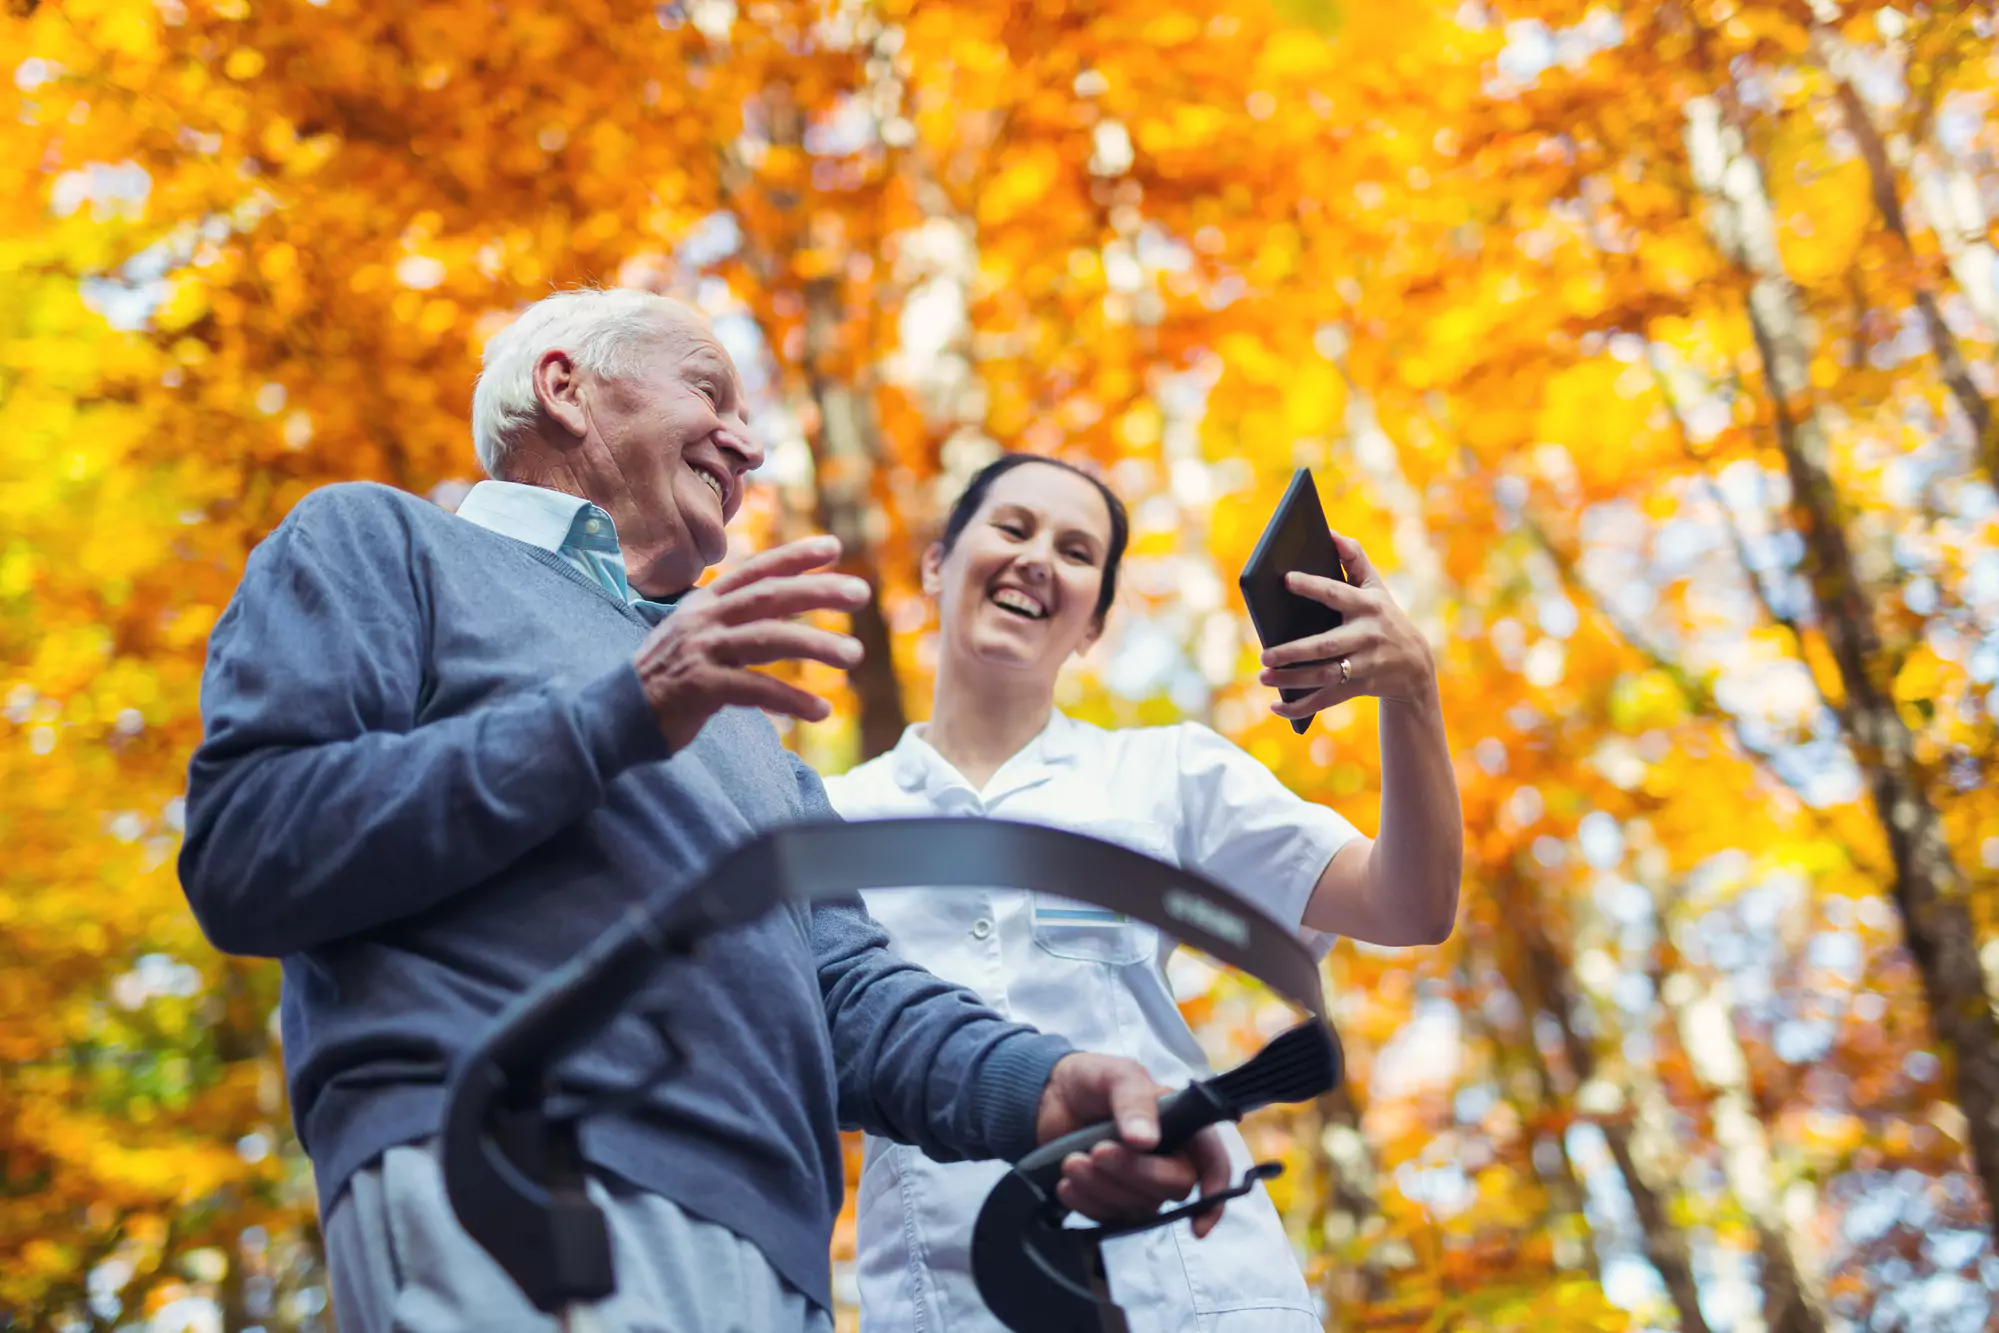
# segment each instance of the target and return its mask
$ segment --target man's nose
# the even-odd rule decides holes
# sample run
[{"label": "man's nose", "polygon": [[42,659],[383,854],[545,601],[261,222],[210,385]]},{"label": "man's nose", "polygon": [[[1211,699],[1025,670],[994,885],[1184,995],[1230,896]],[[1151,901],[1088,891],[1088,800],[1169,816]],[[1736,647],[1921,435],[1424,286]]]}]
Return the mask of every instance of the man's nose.
[{"label": "man's nose", "polygon": [[717,443],[730,458],[730,466],[739,474],[755,471],[763,465],[766,455],[762,440],[744,423],[727,423],[717,436]]}]

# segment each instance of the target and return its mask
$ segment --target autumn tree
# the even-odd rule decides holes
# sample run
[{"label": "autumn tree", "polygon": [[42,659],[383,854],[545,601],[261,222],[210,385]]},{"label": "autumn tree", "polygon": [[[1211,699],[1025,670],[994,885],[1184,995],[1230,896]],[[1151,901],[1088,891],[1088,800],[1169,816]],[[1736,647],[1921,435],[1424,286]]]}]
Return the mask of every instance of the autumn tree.
[{"label": "autumn tree", "polygon": [[[1991,326],[1922,251],[1937,242],[1889,204],[1985,159],[1963,143],[1965,102],[1990,84],[1987,14],[1647,4],[1618,13],[1526,4],[1494,7],[1466,26],[1495,38],[1480,95],[1378,173],[1359,201],[1415,241],[1378,257],[1326,256],[1320,283],[1350,281],[1358,310],[1333,342],[1411,474],[1431,477],[1427,509],[1478,609],[1459,632],[1483,633],[1524,684],[1521,707],[1499,710],[1490,671],[1476,676],[1494,766],[1542,749],[1564,777],[1598,770],[1642,787],[1699,784],[1661,851],[1693,873],[1721,847],[1811,846],[1819,892],[1875,884],[1893,905],[1949,1064],[1953,1101],[1938,1114],[1988,1183],[1992,1013],[1977,954],[1989,934],[1989,901],[1965,866],[1983,868],[1984,681],[1965,659],[1989,623],[1969,574],[1985,539],[1977,394],[1989,397]],[[1794,1327],[1825,1282],[1807,1233],[1824,1231],[1801,1177],[1839,1168],[1842,1150],[1798,1152],[1743,1119],[1796,1129],[1757,1067],[1773,1054],[1750,1043],[1747,1063],[1720,1058],[1675,1091],[1700,1112],[1725,1167],[1768,1162],[1771,1184],[1734,1174],[1729,1182],[1763,1260],[1769,1323]],[[1854,68],[1869,69],[1888,162],[1910,174],[1883,184],[1853,121]],[[1659,969],[1657,955],[1643,967],[1668,1001],[1708,995],[1699,975]],[[1528,829],[1562,839],[1571,824],[1535,780]],[[1619,645],[1586,676],[1574,608]],[[1720,783],[1715,761],[1747,757],[1762,776]],[[1544,881],[1563,844],[1538,842],[1527,872]],[[1957,145],[1936,137],[1937,109],[1955,102]],[[1710,1010],[1731,1026],[1750,1020],[1723,992]],[[1923,93],[1903,106],[1879,90],[1899,78]],[[1912,487],[1889,481],[1905,466],[1924,478]],[[1679,1248],[1648,1223],[1661,1255]],[[1883,346],[1898,327],[1917,339]]]},{"label": "autumn tree", "polygon": [[[1461,932],[1441,951],[1336,950],[1328,976],[1354,1069],[1340,1096],[1252,1122],[1252,1142],[1290,1168],[1275,1192],[1336,1327],[1530,1328],[1667,1324],[1792,1330],[1909,1318],[1873,1277],[1911,1269],[1980,1286],[1999,1145],[1999,1057],[1982,958],[1992,954],[1992,406],[1996,385],[1990,8],[1650,0],[1611,9],[1553,0],[1395,6],[778,2],[479,6],[47,0],[11,10],[0,224],[0,448],[0,751],[7,1064],[0,1091],[0,1319],[111,1323],[186,1295],[216,1300],[230,1326],[305,1327],[319,1314],[305,1169],[286,1131],[267,1019],[276,978],[202,945],[169,871],[204,637],[254,543],[311,487],[369,476],[448,500],[473,477],[464,416],[482,339],[551,284],[622,281],[678,292],[710,311],[756,388],[769,461],[736,543],[830,527],[878,593],[858,624],[870,664],[851,681],[818,672],[841,717],[791,740],[826,766],[880,751],[927,706],[931,624],[914,571],[954,483],[1002,446],[1094,459],[1133,505],[1128,587],[1104,645],[1063,684],[1062,706],[1105,724],[1208,719],[1305,792],[1371,828],[1379,779],[1372,704],[1327,714],[1303,740],[1270,716],[1231,581],[1293,467],[1312,466],[1336,525],[1361,539],[1436,647],[1471,835]],[[1244,1053],[1279,1017],[1255,989],[1176,958],[1175,984],[1211,1051]]]}]

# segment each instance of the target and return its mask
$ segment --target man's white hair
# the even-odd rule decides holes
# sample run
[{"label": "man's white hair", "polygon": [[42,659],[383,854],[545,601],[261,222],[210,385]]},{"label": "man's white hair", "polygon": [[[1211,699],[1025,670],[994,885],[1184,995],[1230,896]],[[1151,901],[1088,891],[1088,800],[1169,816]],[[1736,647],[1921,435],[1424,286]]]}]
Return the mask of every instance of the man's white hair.
[{"label": "man's white hair", "polygon": [[534,421],[540,411],[533,384],[534,368],[544,352],[558,348],[570,353],[576,364],[608,379],[627,378],[639,372],[645,353],[688,322],[701,323],[700,315],[684,303],[642,289],[615,288],[565,290],[537,300],[486,343],[472,404],[472,427],[476,457],[487,474],[496,478],[519,432]]}]

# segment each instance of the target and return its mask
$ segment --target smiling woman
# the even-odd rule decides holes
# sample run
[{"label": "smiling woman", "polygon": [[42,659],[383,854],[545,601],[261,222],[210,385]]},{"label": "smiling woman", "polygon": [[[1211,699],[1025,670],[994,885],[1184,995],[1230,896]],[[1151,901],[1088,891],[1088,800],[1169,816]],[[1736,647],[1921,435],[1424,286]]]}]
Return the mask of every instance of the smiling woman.
[{"label": "smiling woman", "polygon": [[[1128,537],[1128,522],[1122,502],[1098,481],[1061,463],[1015,454],[982,470],[955,504],[940,542],[925,554],[922,572],[926,593],[938,600],[949,649],[957,646],[965,663],[1009,664],[1020,669],[1061,662],[1094,644],[1115,596],[1117,572]],[[1036,700],[1041,672],[1013,680]]]},{"label": "smiling woman", "polygon": [[[940,653],[931,722],[909,729],[892,752],[826,782],[830,799],[845,818],[984,815],[1074,828],[1200,872],[1235,890],[1322,947],[1333,930],[1384,943],[1412,943],[1409,926],[1359,910],[1372,843],[1332,810],[1299,799],[1244,752],[1200,724],[1108,731],[1069,719],[1053,708],[1054,680],[1066,660],[1097,642],[1113,603],[1129,527],[1122,502],[1096,478],[1059,461],[1021,453],[999,459],[972,479],[922,563],[923,587],[939,606]],[[1184,1084],[1208,1071],[1162,971],[1175,942],[1115,913],[1047,894],[1002,889],[981,894],[906,889],[867,893],[868,906],[905,957],[977,991],[994,1007],[1094,1050],[1134,1055],[1161,1084]],[[941,1164],[885,1140],[869,1138],[859,1190],[857,1250],[863,1329],[999,1330],[970,1278],[970,1236],[979,1207],[1005,1166],[982,1163]],[[1138,1333],[1197,1328],[1203,1333],[1306,1333],[1321,1326],[1273,1205],[1260,1187],[1221,1217],[1124,1238],[1106,1254],[1114,1294]],[[1456,872],[1446,887],[1421,884],[1401,902],[1427,919],[1450,919]],[[1071,1208],[1115,1186],[1082,1172],[1062,1189]],[[1232,1128],[1225,1136],[1237,1176],[1250,1164],[1247,1149]],[[1455,833],[1455,791],[1443,825]]]}]

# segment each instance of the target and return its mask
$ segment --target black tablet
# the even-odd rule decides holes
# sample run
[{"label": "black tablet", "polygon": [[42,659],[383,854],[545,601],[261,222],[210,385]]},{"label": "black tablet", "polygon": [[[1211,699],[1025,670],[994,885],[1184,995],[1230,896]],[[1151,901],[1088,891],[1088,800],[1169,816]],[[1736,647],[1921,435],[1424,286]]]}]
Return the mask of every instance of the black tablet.
[{"label": "black tablet", "polygon": [[[1255,631],[1264,649],[1321,633],[1343,623],[1341,613],[1315,600],[1292,593],[1285,585],[1285,576],[1293,570],[1349,582],[1340,561],[1309,469],[1298,469],[1239,577],[1239,583]],[[1304,696],[1309,690],[1283,689],[1279,696],[1287,702]],[[1293,731],[1301,735],[1309,728],[1310,719],[1292,719]]]}]

